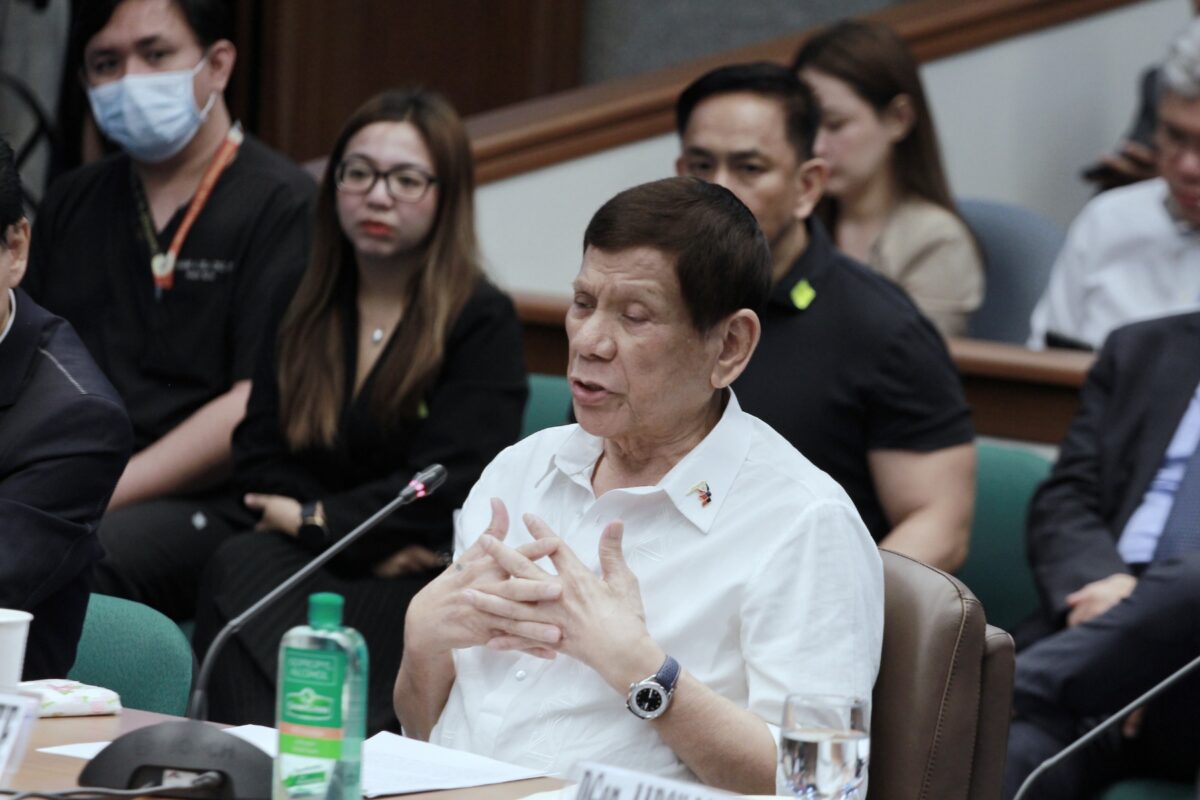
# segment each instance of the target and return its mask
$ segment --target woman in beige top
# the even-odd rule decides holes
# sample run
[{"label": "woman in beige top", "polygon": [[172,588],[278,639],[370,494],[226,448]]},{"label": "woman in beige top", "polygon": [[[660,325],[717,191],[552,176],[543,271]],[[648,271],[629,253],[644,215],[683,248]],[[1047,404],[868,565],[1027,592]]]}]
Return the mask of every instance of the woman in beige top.
[{"label": "woman in beige top", "polygon": [[821,106],[821,125],[814,152],[829,164],[829,178],[821,213],[840,249],[901,285],[919,307],[946,336],[966,335],[968,315],[983,301],[984,269],[973,237],[955,211],[944,174],[933,124],[913,57],[899,37],[883,24],[845,20],[817,34],[799,49],[792,66],[813,90]]}]

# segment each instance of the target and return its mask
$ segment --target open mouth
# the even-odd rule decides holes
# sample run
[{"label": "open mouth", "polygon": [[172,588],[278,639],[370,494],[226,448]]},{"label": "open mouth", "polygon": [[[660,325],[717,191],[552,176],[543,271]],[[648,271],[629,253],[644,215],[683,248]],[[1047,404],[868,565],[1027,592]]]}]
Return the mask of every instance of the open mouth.
[{"label": "open mouth", "polygon": [[578,402],[585,404],[589,404],[598,402],[604,399],[609,393],[605,387],[599,384],[577,379],[571,379],[571,389],[573,398]]}]

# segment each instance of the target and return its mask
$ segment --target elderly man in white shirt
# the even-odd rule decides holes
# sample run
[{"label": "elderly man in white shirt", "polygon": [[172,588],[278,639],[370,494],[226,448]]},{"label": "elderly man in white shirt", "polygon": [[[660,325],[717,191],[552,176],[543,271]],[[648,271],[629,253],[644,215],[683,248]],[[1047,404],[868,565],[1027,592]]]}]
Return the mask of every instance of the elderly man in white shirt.
[{"label": "elderly man in white shirt", "polygon": [[1089,203],[1073,223],[1046,290],[1032,314],[1029,346],[1036,349],[1055,343],[1100,347],[1109,331],[1130,322],[1200,309],[1200,20],[1195,21],[1176,39],[1160,72],[1162,84],[1158,105],[1155,138],[1157,166],[1162,177],[1103,193]]},{"label": "elderly man in white shirt", "polygon": [[584,236],[584,257],[566,322],[570,346],[569,375],[578,425],[543,431],[506,450],[487,468],[461,512],[455,562],[412,601],[405,622],[405,653],[394,690],[397,712],[408,735],[560,773],[585,758],[742,792],[773,794],[779,717],[787,692],[802,691],[869,697],[878,669],[882,636],[883,586],[878,552],[846,493],[766,425],[741,410],[729,387],[747,364],[760,335],[755,308],[766,300],[770,282],[769,249],[750,212],[728,190],[690,178],[671,178],[621,192],[598,211]]}]

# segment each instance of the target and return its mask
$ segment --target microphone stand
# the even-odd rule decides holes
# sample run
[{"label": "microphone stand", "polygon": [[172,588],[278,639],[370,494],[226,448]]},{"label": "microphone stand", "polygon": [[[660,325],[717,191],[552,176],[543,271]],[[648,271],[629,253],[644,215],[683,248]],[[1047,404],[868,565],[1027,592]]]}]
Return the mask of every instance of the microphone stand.
[{"label": "microphone stand", "polygon": [[1200,656],[1197,657],[1148,690],[1061,751],[1040,764],[1023,782],[1012,800],[1022,800],[1031,786],[1038,777],[1048,770],[1080,750],[1135,710],[1145,705],[1186,676],[1200,664]]},{"label": "microphone stand", "polygon": [[[395,498],[235,618],[227,623],[213,640],[201,666],[190,701],[186,720],[167,722],[142,728],[117,738],[86,765],[79,777],[79,785],[126,789],[161,784],[166,771],[172,770],[182,775],[178,788],[172,789],[171,796],[208,800],[270,800],[272,793],[272,760],[262,750],[205,722],[208,684],[218,653],[231,636],[253,618],[365,534],[395,510],[435,491],[445,480],[448,472],[438,463],[421,470]],[[193,780],[208,772],[219,772],[224,779],[218,784]]]}]

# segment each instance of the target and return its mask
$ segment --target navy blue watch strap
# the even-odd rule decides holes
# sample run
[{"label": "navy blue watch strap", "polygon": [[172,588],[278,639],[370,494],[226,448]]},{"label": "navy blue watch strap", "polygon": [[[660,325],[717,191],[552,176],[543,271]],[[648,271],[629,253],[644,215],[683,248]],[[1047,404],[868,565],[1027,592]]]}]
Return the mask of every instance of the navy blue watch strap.
[{"label": "navy blue watch strap", "polygon": [[679,664],[672,656],[667,655],[662,665],[659,669],[654,678],[661,686],[669,692],[673,692],[679,677],[681,669]]}]

